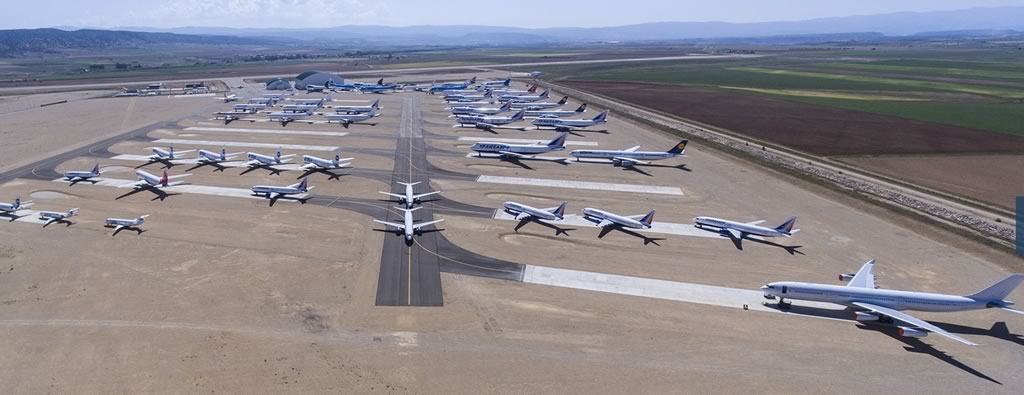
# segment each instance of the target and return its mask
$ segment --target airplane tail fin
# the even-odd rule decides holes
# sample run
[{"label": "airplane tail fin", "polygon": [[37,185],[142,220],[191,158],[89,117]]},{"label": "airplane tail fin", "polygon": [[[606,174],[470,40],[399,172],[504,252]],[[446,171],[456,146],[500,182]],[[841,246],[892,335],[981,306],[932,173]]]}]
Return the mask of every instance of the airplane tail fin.
[{"label": "airplane tail fin", "polygon": [[594,122],[599,123],[605,122],[607,117],[609,113],[609,110],[606,110],[600,113],[592,119]]},{"label": "airplane tail fin", "polygon": [[500,110],[504,112],[505,111],[509,111],[511,108],[512,102],[511,100],[506,102],[501,106]]},{"label": "airplane tail fin", "polygon": [[308,187],[308,177],[304,178],[303,178],[301,182],[293,186],[297,189],[302,192],[306,192],[309,188]]},{"label": "airplane tail fin", "polygon": [[681,141],[675,146],[671,149],[667,151],[668,153],[673,154],[679,155],[684,153],[686,146],[688,143],[688,139],[684,139]]},{"label": "airplane tail fin", "polygon": [[581,113],[585,112],[587,107],[587,103],[583,103],[574,111],[577,113]]},{"label": "airplane tail fin", "polygon": [[562,105],[566,104],[569,98],[568,96],[564,96],[561,100],[559,100],[558,104],[561,105]]},{"label": "airplane tail fin", "polygon": [[473,77],[469,80],[469,84],[473,84],[476,83],[477,79],[477,77],[475,76]]},{"label": "airplane tail fin", "polygon": [[94,167],[91,172],[93,174],[100,174],[100,166],[97,162],[94,166]]},{"label": "airplane tail fin", "polygon": [[797,217],[792,217],[786,221],[773,229],[783,233],[790,234],[795,233],[799,230],[793,230],[793,225],[794,227]]},{"label": "airplane tail fin", "polygon": [[379,79],[376,85],[383,85],[384,79],[385,78],[380,78],[382,79]]},{"label": "airplane tail fin", "polygon": [[550,93],[549,89],[545,89],[539,96],[541,98],[548,98],[550,94]]},{"label": "airplane tail fin", "polygon": [[401,207],[394,207],[405,212],[412,212],[418,210],[422,208],[422,206],[418,206],[410,209],[408,209]]},{"label": "airplane tail fin", "polygon": [[511,78],[507,78],[503,83],[504,86],[510,86],[511,82]]},{"label": "airplane tail fin", "polygon": [[163,186],[167,186],[168,184],[169,177],[168,176],[166,170],[164,170],[161,178],[160,179],[160,184]]},{"label": "airplane tail fin", "polygon": [[375,109],[379,108],[379,103],[380,99],[377,99],[372,103],[371,108],[371,109]]},{"label": "airplane tail fin", "polygon": [[639,220],[643,225],[647,226],[651,226],[655,214],[655,210],[653,209],[652,209],[643,217]]},{"label": "airplane tail fin", "polygon": [[1001,301],[1005,298],[1018,286],[1024,281],[1024,274],[1012,274],[1000,281],[978,292],[966,296],[969,298],[982,301],[989,301],[996,302]]},{"label": "airplane tail fin", "polygon": [[549,142],[547,145],[550,148],[564,148],[565,144],[565,141],[567,137],[568,133],[563,132],[557,137]]},{"label": "airplane tail fin", "polygon": [[554,214],[557,218],[561,219],[564,218],[564,214],[567,204],[568,203],[564,201],[551,213]]},{"label": "airplane tail fin", "polygon": [[523,108],[512,117],[511,119],[513,122],[522,120],[524,118],[525,112],[525,108]]},{"label": "airplane tail fin", "polygon": [[536,92],[536,90],[538,86],[535,82],[527,91],[528,93],[532,93]]}]

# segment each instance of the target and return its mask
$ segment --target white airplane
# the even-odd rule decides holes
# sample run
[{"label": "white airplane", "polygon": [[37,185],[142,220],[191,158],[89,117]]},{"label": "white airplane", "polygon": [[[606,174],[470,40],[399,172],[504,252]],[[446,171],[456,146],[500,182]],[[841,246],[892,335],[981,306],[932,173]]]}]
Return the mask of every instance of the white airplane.
[{"label": "white airplane", "polygon": [[196,150],[192,150],[176,151],[171,145],[167,151],[161,148],[155,147],[150,147],[152,154],[146,158],[151,162],[164,162],[166,163],[172,160],[182,159],[179,155],[195,151]]},{"label": "white airplane", "polygon": [[130,183],[117,186],[120,188],[128,188],[141,189],[146,188],[159,189],[165,187],[180,185],[184,183],[183,181],[176,181],[172,182],[169,180],[190,176],[193,174],[184,174],[172,176],[168,176],[166,170],[164,171],[162,176],[158,177],[141,169],[134,171],[139,179],[140,180]]},{"label": "white airplane", "polygon": [[636,229],[647,229],[651,228],[655,210],[650,210],[646,215],[622,216],[602,210],[593,208],[585,208],[582,210],[584,219],[595,222],[597,226],[604,228],[617,227],[622,227]]},{"label": "white airplane", "polygon": [[379,99],[374,101],[369,105],[354,106],[350,105],[344,106],[335,106],[333,107],[336,113],[366,113],[374,110],[379,108]]},{"label": "white airplane", "polygon": [[533,120],[531,123],[539,128],[549,127],[559,131],[576,130],[600,124],[606,123],[609,111],[605,110],[593,118],[589,119],[572,119],[550,118],[538,118]]},{"label": "white airplane", "polygon": [[257,167],[277,165],[283,164],[289,162],[291,157],[295,156],[294,154],[282,155],[280,149],[278,149],[274,156],[270,156],[252,152],[247,152],[247,162],[243,163],[248,167]]},{"label": "white airplane", "polygon": [[520,111],[510,116],[488,116],[466,115],[461,115],[456,117],[456,121],[460,126],[468,124],[479,125],[485,128],[492,126],[504,125],[518,122],[524,119],[525,110],[520,110]]},{"label": "white airplane", "polygon": [[401,224],[374,219],[374,222],[393,227],[400,232],[404,232],[404,237],[407,242],[411,243],[415,234],[419,234],[422,228],[434,224],[444,221],[444,219],[429,221],[421,223],[415,223],[413,217],[413,212],[423,207],[417,207],[411,209],[397,208],[400,210],[404,211],[404,223]]},{"label": "white airplane", "polygon": [[321,158],[311,155],[303,155],[302,157],[304,164],[301,168],[303,170],[327,170],[338,169],[349,166],[354,158],[340,158],[340,152],[336,151],[333,160]]},{"label": "white airplane", "polygon": [[499,107],[484,107],[462,106],[450,107],[449,109],[452,114],[459,115],[495,115],[501,113],[507,112],[511,110],[511,102],[506,102]]},{"label": "white airplane", "polygon": [[445,101],[471,100],[478,100],[487,99],[493,97],[491,90],[487,90],[482,94],[449,94],[445,95]]},{"label": "white airplane", "polygon": [[405,194],[398,194],[381,191],[379,193],[398,198],[400,203],[404,204],[406,208],[412,208],[416,203],[420,203],[422,198],[428,196],[441,193],[437,191],[419,194],[414,194],[413,186],[419,184],[419,182],[410,183],[398,182],[397,183],[405,186]]},{"label": "white airplane", "polygon": [[292,104],[290,105],[285,105],[281,107],[282,112],[289,113],[305,113],[314,111],[321,107],[315,104]]},{"label": "white airplane", "polygon": [[288,98],[287,100],[295,104],[300,105],[316,105],[319,107],[323,107],[327,103],[333,101],[333,95],[329,95],[326,97],[318,99],[304,98]]},{"label": "white airplane", "polygon": [[568,202],[562,202],[558,207],[544,208],[537,208],[516,202],[508,201],[503,204],[504,211],[512,215],[515,215],[515,219],[521,221],[527,219],[532,219],[558,221],[564,219],[564,212]]},{"label": "white airplane", "polygon": [[543,118],[550,117],[557,118],[579,114],[586,112],[587,104],[583,103],[575,110],[534,110],[526,109],[525,116],[530,117],[536,117]]},{"label": "white airplane", "polygon": [[255,110],[251,111],[247,110],[243,111],[234,111],[222,111],[213,113],[215,119],[221,119],[225,120],[225,124],[235,120],[240,120],[244,116],[255,114],[256,112]]},{"label": "white airplane", "polygon": [[668,151],[639,151],[640,145],[623,150],[575,150],[569,153],[578,160],[582,158],[609,159],[614,166],[630,167],[640,164],[649,164],[653,161],[676,157],[685,156],[685,148],[688,143],[688,139],[684,139]]},{"label": "white airplane", "polygon": [[74,170],[65,172],[63,178],[73,184],[82,181],[92,181],[92,179],[100,176],[100,168],[98,163],[94,165],[93,170],[87,171],[76,171]]},{"label": "white airplane", "polygon": [[512,100],[512,107],[517,109],[520,108],[525,108],[528,110],[541,110],[551,108],[561,107],[567,103],[569,98],[568,96],[564,96],[562,99],[557,102],[536,102],[518,101]]},{"label": "white airplane", "polygon": [[856,274],[840,274],[840,281],[849,280],[846,286],[786,281],[770,283],[760,288],[766,299],[773,300],[778,298],[779,307],[785,308],[789,306],[785,299],[801,300],[832,303],[846,306],[853,310],[853,318],[860,322],[879,322],[896,325],[901,336],[919,338],[927,336],[929,331],[971,346],[978,345],[925,321],[901,312],[905,310],[933,312],[950,312],[996,308],[1020,314],[1024,312],[1010,308],[1013,302],[1004,299],[1024,280],[1024,274],[1013,274],[978,292],[967,296],[877,289],[873,272],[876,260],[871,260],[864,264]]},{"label": "white airplane", "polygon": [[306,112],[272,112],[267,114],[268,120],[274,122],[281,122],[283,125],[294,121],[301,120],[313,115],[313,111],[309,110]]},{"label": "white airplane", "polygon": [[273,201],[282,197],[295,194],[304,194],[315,187],[308,186],[308,178],[304,178],[301,182],[283,187],[279,186],[257,185],[252,187],[251,190],[255,195],[264,197]]},{"label": "white airplane", "polygon": [[226,94],[225,95],[223,98],[223,102],[226,103],[239,100],[238,99],[238,96],[235,94],[229,94],[231,95]]},{"label": "white airplane", "polygon": [[233,160],[237,156],[243,153],[227,153],[225,148],[221,148],[220,152],[215,152],[202,149],[198,149],[198,157],[196,160],[196,164],[212,164],[225,162]]},{"label": "white airplane", "polygon": [[518,90],[507,88],[502,89],[498,89],[492,90],[494,94],[499,96],[506,95],[522,95],[535,93],[538,87],[537,83],[529,86],[527,90]]},{"label": "white airplane", "polygon": [[145,220],[149,215],[147,214],[134,219],[130,219],[108,218],[105,221],[105,227],[114,227],[113,235],[115,235],[123,229],[127,228],[134,229],[139,229],[137,227],[143,224]]},{"label": "white airplane", "polygon": [[478,153],[491,153],[498,154],[503,158],[531,158],[538,154],[542,154],[554,151],[560,151],[565,149],[565,141],[568,134],[563,132],[556,138],[546,143],[524,144],[515,144],[495,142],[479,142],[472,145],[470,149]]},{"label": "white airplane", "polygon": [[376,113],[376,108],[375,108],[366,113],[348,114],[326,114],[323,116],[327,119],[328,123],[336,122],[347,128],[351,124],[370,120],[380,116],[381,115]]},{"label": "white airplane", "polygon": [[0,212],[7,214],[13,214],[20,210],[30,208],[34,203],[30,201],[22,202],[20,196],[17,196],[13,203],[8,203],[0,202]]},{"label": "white airplane", "polygon": [[511,85],[511,78],[507,78],[509,79],[501,80],[491,80],[485,81],[481,83],[482,86],[493,87],[502,86],[506,86],[506,87]]},{"label": "white airplane", "polygon": [[265,103],[243,103],[241,104],[234,104],[233,108],[235,112],[254,112],[265,109],[271,106]]},{"label": "white airplane", "polygon": [[797,217],[792,217],[780,225],[773,228],[759,226],[765,220],[760,220],[746,223],[731,221],[712,217],[700,216],[694,219],[695,227],[700,228],[707,227],[720,230],[718,231],[728,234],[733,240],[740,240],[750,235],[754,235],[764,237],[790,237],[794,234],[800,231],[800,229],[793,229]]},{"label": "white airplane", "polygon": [[485,101],[475,101],[457,102],[451,103],[448,109],[455,107],[483,107],[492,105],[497,102],[493,100],[487,100]]},{"label": "white airplane", "polygon": [[79,208],[73,208],[66,212],[48,211],[42,211],[38,212],[38,220],[47,220],[43,225],[44,228],[49,225],[55,222],[64,222],[70,225],[70,221],[68,219],[78,214]]},{"label": "white airplane", "polygon": [[499,96],[498,99],[502,101],[535,102],[544,99],[548,98],[550,93],[549,90],[544,90],[541,94],[537,95],[526,95],[508,94]]}]

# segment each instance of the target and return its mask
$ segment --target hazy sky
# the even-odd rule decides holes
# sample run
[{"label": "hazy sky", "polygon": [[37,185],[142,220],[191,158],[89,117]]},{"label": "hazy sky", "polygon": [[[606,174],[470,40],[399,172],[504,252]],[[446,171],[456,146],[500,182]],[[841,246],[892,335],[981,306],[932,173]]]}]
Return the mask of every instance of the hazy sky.
[{"label": "hazy sky", "polygon": [[63,25],[101,27],[132,26],[167,27],[195,26],[258,27],[322,27],[354,24],[405,25],[432,24],[437,25],[466,24],[532,27],[607,26],[659,21],[713,21],[746,22],[807,19],[823,17],[910,11],[928,11],[1016,5],[1024,7],[1024,0],[851,0],[840,1],[818,0],[615,0],[574,1],[570,0],[32,0],[4,0],[4,10],[0,15],[0,29],[48,27]]}]

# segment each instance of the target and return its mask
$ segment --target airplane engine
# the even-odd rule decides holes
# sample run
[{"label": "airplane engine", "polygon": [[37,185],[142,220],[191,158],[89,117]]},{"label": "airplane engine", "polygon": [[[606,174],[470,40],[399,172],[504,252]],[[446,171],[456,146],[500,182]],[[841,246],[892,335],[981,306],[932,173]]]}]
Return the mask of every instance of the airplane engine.
[{"label": "airplane engine", "polygon": [[839,277],[839,281],[847,281],[852,280],[854,276],[855,278],[855,273],[842,273],[844,274],[839,274],[838,279]]},{"label": "airplane engine", "polygon": [[853,317],[856,321],[861,322],[880,321],[880,316],[874,313],[866,312],[861,312],[857,311],[859,312],[854,312]]},{"label": "airplane engine", "polygon": [[927,331],[922,330],[913,328],[900,326],[898,328],[898,332],[900,336],[917,338],[923,338],[927,336]]}]

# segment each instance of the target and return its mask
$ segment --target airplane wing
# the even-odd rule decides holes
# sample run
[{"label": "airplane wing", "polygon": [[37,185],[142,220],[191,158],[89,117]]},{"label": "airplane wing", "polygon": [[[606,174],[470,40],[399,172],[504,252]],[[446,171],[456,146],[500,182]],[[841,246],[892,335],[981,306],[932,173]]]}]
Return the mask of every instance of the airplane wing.
[{"label": "airplane wing", "polygon": [[187,177],[192,175],[191,173],[187,173],[185,174],[170,176],[166,177],[169,179],[175,179]]},{"label": "airplane wing", "polygon": [[420,194],[413,195],[414,199],[418,199],[424,197],[440,193],[440,191],[432,191],[434,192],[431,192]]},{"label": "airplane wing", "polygon": [[114,229],[114,233],[116,233],[120,230],[126,227],[125,225],[117,225]]},{"label": "airplane wing", "polygon": [[532,214],[526,212],[522,212],[517,215],[516,214],[515,220],[521,221],[522,220],[533,217]]},{"label": "airplane wing", "polygon": [[53,217],[52,217],[45,221],[46,222],[42,225],[45,227],[59,220],[59,218]]},{"label": "airplane wing", "polygon": [[320,166],[314,163],[310,163],[300,167],[301,170],[320,169]]},{"label": "airplane wing", "polygon": [[418,230],[424,227],[444,221],[444,219],[440,219],[438,220],[430,221],[422,223],[414,224],[414,230]]},{"label": "airplane wing", "polygon": [[765,220],[756,220],[758,221],[754,221],[746,223],[748,225],[758,225],[763,223],[767,221]]},{"label": "airplane wing", "polygon": [[296,156],[296,154],[289,154],[285,155],[281,155],[280,158],[283,162],[283,159],[290,158]]},{"label": "airplane wing", "polygon": [[606,219],[601,221],[596,225],[603,228],[615,225],[615,223],[609,220]]},{"label": "airplane wing", "polygon": [[871,260],[864,264],[846,286],[875,289],[875,277],[873,272],[875,260]]},{"label": "airplane wing", "polygon": [[499,154],[506,156],[511,156],[517,158],[532,158],[535,156],[529,155],[525,155],[509,151],[499,151]]},{"label": "airplane wing", "polygon": [[[177,181],[173,182],[170,182],[165,186],[170,187],[184,184],[186,182],[182,181]],[[157,187],[162,187],[160,186],[159,186]]]},{"label": "airplane wing", "polygon": [[627,166],[630,166],[638,164],[648,164],[651,162],[642,161],[631,158],[623,157],[614,157],[613,160],[618,161],[623,164]]},{"label": "airplane wing", "polygon": [[144,181],[141,180],[129,183],[117,186],[120,188],[133,188],[147,185],[149,184]]},{"label": "airplane wing", "polygon": [[192,150],[176,150],[173,152],[177,155],[178,154],[184,154],[197,151],[194,149],[190,149]]},{"label": "airplane wing", "polygon": [[977,346],[977,344],[950,333],[934,325],[899,311],[892,309],[867,303],[859,302],[852,302],[853,305],[870,311],[878,314],[883,315],[918,328],[924,329],[970,346]]},{"label": "airplane wing", "polygon": [[374,219],[374,222],[404,230],[405,226],[406,225],[402,224],[397,223],[378,220]]},{"label": "airplane wing", "polygon": [[726,232],[728,233],[730,237],[736,240],[739,240],[743,238],[743,233],[737,230],[729,228],[725,228]]},{"label": "airplane wing", "polygon": [[394,197],[404,200],[405,199],[405,195],[401,194],[397,194],[388,192],[379,191],[379,193],[388,195]]},{"label": "airplane wing", "polygon": [[638,145],[624,150],[626,152],[633,152],[637,150],[642,146]]}]

